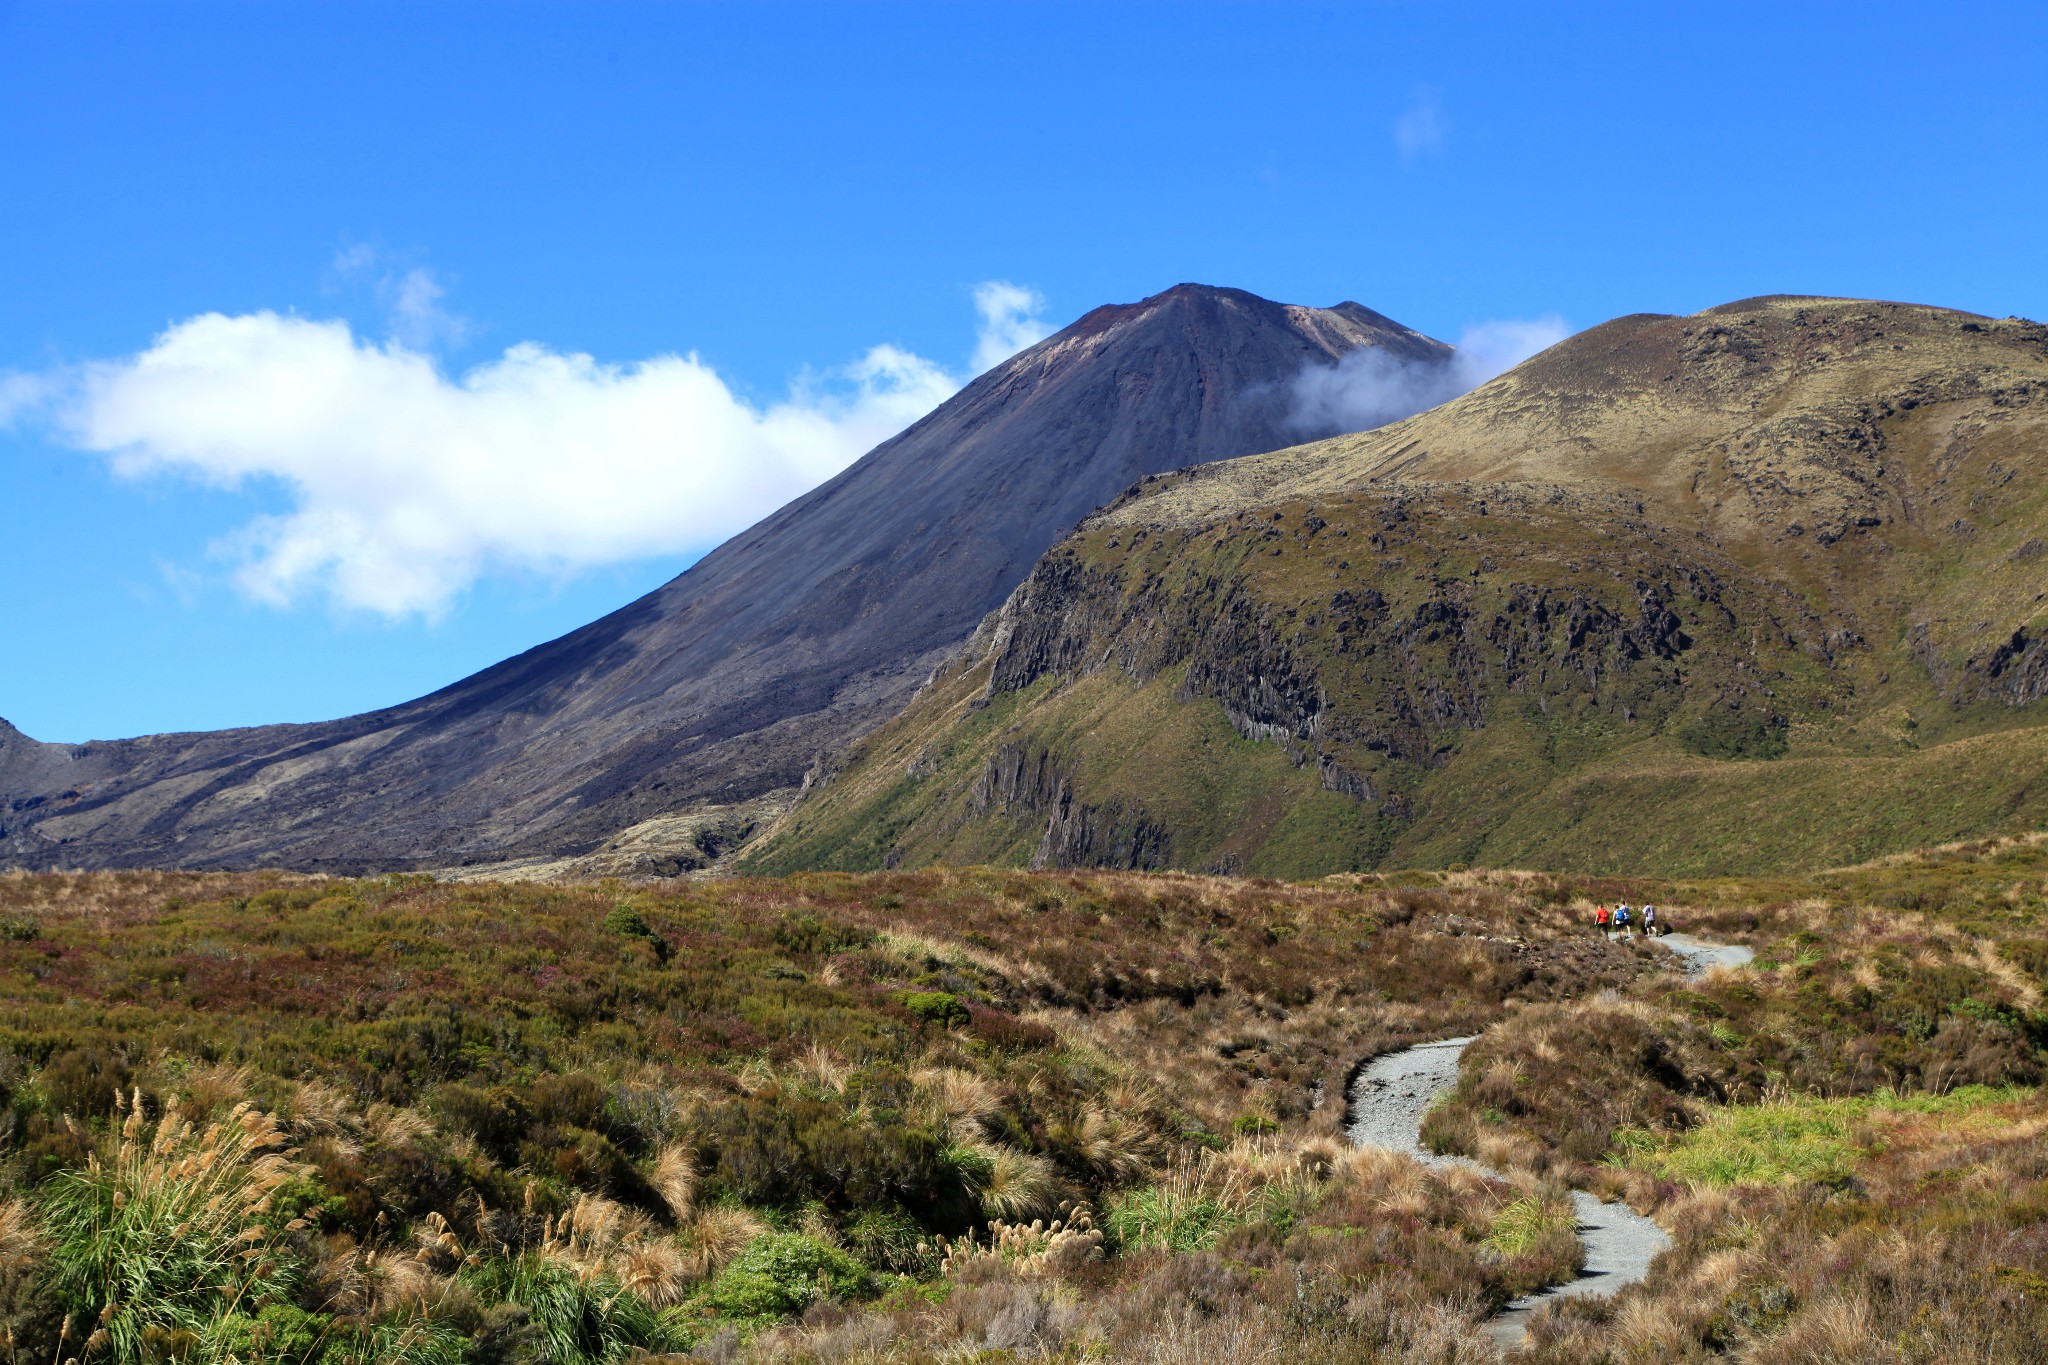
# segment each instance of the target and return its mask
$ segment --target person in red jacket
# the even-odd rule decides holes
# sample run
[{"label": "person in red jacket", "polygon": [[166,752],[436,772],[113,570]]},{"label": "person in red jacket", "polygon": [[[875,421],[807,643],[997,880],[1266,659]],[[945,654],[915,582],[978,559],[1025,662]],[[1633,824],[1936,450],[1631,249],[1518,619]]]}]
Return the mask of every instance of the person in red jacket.
[{"label": "person in red jacket", "polygon": [[1609,932],[1611,921],[1611,911],[1604,905],[1597,908],[1595,919],[1597,928],[1603,935]]}]

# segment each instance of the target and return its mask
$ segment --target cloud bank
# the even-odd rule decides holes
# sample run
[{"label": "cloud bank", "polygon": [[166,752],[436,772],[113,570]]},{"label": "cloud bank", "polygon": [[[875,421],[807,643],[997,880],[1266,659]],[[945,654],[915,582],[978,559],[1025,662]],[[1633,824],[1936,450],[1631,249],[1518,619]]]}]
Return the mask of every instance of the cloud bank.
[{"label": "cloud bank", "polygon": [[[278,607],[313,600],[392,617],[440,615],[479,576],[508,571],[552,574],[708,548],[834,474],[944,401],[962,381],[939,365],[887,344],[775,404],[751,404],[694,353],[613,365],[528,342],[459,374],[447,373],[425,346],[452,326],[431,276],[415,271],[393,282],[391,337],[382,343],[357,336],[348,324],[265,312],[194,317],[173,326],[139,354],[57,375],[0,376],[0,419],[36,415],[66,444],[105,456],[119,476],[282,490],[290,510],[253,519],[212,548],[241,593]],[[982,326],[974,364],[992,365],[1045,334],[1037,293],[998,281],[976,291]]]},{"label": "cloud bank", "polygon": [[1448,365],[1425,365],[1397,359],[1376,348],[1354,349],[1334,364],[1312,364],[1292,381],[1290,423],[1305,437],[1322,437],[1369,430],[1421,412],[1465,393],[1569,335],[1571,330],[1555,315],[1537,319],[1484,322],[1465,329]]}]

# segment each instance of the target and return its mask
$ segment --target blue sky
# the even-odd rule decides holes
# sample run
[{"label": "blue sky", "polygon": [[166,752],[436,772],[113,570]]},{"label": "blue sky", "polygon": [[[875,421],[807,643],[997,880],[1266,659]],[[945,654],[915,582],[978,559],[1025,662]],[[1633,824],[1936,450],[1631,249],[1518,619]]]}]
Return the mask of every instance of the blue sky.
[{"label": "blue sky", "polygon": [[2048,5],[1384,5],[47,4],[0,0],[0,713],[37,738],[63,740],[340,715],[420,694],[617,607],[943,394],[989,355],[1092,308],[1195,279],[1313,305],[1355,299],[1448,340],[1481,323],[1555,316],[1578,328],[1624,312],[1686,311],[1766,291],[1870,295],[2048,318]]}]

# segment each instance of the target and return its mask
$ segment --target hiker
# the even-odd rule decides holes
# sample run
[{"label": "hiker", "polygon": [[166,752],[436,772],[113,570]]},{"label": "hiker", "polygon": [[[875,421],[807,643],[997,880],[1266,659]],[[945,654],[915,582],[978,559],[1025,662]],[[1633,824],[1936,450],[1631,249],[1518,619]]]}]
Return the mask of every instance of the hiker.
[{"label": "hiker", "polygon": [[1647,904],[1642,909],[1642,921],[1643,931],[1646,937],[1655,937],[1659,932],[1655,906]]},{"label": "hiker", "polygon": [[1614,926],[1617,932],[1624,937],[1632,937],[1630,930],[1630,907],[1624,903],[1616,908],[1613,920]]},{"label": "hiker", "polygon": [[1609,934],[1611,919],[1611,913],[1608,907],[1602,905],[1597,908],[1595,918],[1598,931],[1604,936]]}]

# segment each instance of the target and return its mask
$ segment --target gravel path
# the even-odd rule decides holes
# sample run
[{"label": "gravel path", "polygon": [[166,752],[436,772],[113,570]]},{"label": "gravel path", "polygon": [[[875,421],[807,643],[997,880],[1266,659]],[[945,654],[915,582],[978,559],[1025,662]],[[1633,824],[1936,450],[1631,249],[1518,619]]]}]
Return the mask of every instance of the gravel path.
[{"label": "gravel path", "polygon": [[[1463,1037],[1422,1044],[1374,1059],[1358,1073],[1350,1088],[1348,1137],[1354,1144],[1376,1146],[1406,1153],[1433,1167],[1459,1165],[1485,1170],[1465,1158],[1440,1156],[1420,1146],[1420,1129],[1424,1113],[1455,1085],[1462,1051],[1474,1039]],[[1580,1279],[1512,1302],[1486,1325],[1490,1337],[1509,1350],[1522,1341],[1529,1315],[1542,1304],[1556,1298],[1613,1293],[1646,1277],[1651,1260],[1670,1245],[1670,1237],[1658,1225],[1620,1203],[1604,1203],[1583,1190],[1571,1193],[1586,1258]],[[1711,943],[1681,933],[1652,939],[1683,958],[1689,975],[1697,976],[1716,966],[1740,967],[1755,956],[1746,946]]]},{"label": "gravel path", "polygon": [[1669,1235],[1654,1222],[1620,1203],[1605,1203],[1586,1191],[1574,1190],[1571,1196],[1585,1253],[1585,1264],[1579,1279],[1513,1301],[1485,1325],[1489,1336],[1509,1350],[1523,1341],[1528,1317],[1543,1304],[1554,1299],[1591,1294],[1607,1295],[1646,1278],[1651,1261],[1672,1244]]},{"label": "gravel path", "polygon": [[1474,1039],[1463,1037],[1422,1044],[1375,1059],[1360,1072],[1351,1086],[1348,1135],[1354,1145],[1379,1147],[1409,1154],[1431,1166],[1474,1165],[1464,1159],[1437,1155],[1420,1146],[1419,1133],[1423,1115],[1432,1103],[1456,1083],[1461,1052]]},{"label": "gravel path", "polygon": [[1754,950],[1742,945],[1714,943],[1681,933],[1671,933],[1650,940],[1676,953],[1685,961],[1689,975],[1698,977],[1714,966],[1739,967],[1749,964],[1754,958]]}]

